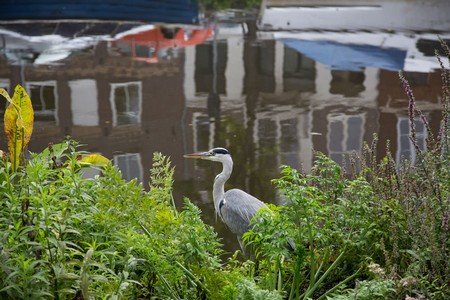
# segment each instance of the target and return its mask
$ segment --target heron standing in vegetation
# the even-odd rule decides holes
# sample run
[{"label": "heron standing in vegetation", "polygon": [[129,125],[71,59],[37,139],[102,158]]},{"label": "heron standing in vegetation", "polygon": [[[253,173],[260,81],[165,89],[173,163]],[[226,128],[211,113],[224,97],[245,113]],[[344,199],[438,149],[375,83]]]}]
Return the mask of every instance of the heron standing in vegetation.
[{"label": "heron standing in vegetation", "polygon": [[224,148],[214,148],[208,151],[189,154],[184,155],[185,158],[195,158],[214,161],[221,162],[223,166],[222,172],[215,177],[213,188],[213,198],[215,210],[222,220],[233,233],[237,235],[237,238],[243,252],[245,251],[242,239],[243,234],[250,229],[250,222],[260,208],[264,208],[268,207],[263,202],[251,195],[239,189],[232,189],[225,192],[224,186],[231,174],[233,166],[233,160],[228,150]]}]

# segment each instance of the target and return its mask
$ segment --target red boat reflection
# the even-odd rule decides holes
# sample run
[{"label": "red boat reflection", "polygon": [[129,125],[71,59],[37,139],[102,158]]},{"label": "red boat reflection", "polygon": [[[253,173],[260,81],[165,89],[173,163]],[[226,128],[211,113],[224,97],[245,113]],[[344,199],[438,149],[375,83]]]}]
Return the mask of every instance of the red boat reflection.
[{"label": "red boat reflection", "polygon": [[120,49],[131,53],[131,59],[135,61],[142,61],[150,63],[155,63],[159,62],[161,58],[170,58],[170,50],[178,49],[183,47],[195,45],[203,43],[213,35],[213,28],[210,27],[201,29],[189,29],[177,28],[157,27],[152,29],[124,36],[113,43]]}]

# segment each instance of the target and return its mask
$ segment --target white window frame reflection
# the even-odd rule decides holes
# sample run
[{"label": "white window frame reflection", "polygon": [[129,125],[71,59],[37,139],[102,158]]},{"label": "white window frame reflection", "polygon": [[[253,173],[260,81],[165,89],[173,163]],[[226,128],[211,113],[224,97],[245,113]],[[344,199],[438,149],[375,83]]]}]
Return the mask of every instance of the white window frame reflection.
[{"label": "white window frame reflection", "polygon": [[[417,153],[414,145],[410,138],[411,132],[411,128],[409,122],[410,121],[408,116],[397,115],[397,122],[396,126],[397,132],[397,146],[396,157],[397,167],[399,167],[403,162],[406,158],[412,166],[416,163]],[[416,139],[418,143],[419,148],[422,152],[426,150],[426,141],[428,134],[425,125],[421,119],[417,117],[414,119],[416,131]]]},{"label": "white window frame reflection", "polygon": [[[141,123],[142,104],[142,83],[139,81],[131,81],[133,82],[117,83],[111,83],[111,89],[110,100],[112,109],[113,125],[115,127],[130,126],[137,125]],[[124,112],[119,112],[116,103],[116,92],[119,88],[123,88],[125,92],[125,103],[126,109]],[[135,99],[137,102],[135,110],[131,107],[133,106],[131,96],[128,89],[128,88],[132,86],[137,86],[137,99]],[[125,114],[126,122],[120,120],[120,115],[121,113]]]},{"label": "white window frame reflection", "polygon": [[[58,104],[57,83],[53,79],[49,81],[31,81],[26,83],[26,90],[29,95],[31,99],[32,103],[40,102],[42,109],[39,110],[35,109],[34,110],[35,117],[39,118],[41,116],[47,116],[52,115],[57,125],[59,124],[58,113],[57,115],[58,108]],[[47,109],[47,105],[46,100],[43,95],[43,87],[53,87],[54,104],[55,108],[54,109]],[[36,99],[36,97],[33,97],[31,93],[31,89],[35,87],[39,87],[40,89],[39,93],[40,95],[39,99]]]},{"label": "white window frame reflection", "polygon": [[[327,146],[329,157],[333,159],[336,163],[341,163],[342,166],[346,166],[348,162],[349,156],[353,153],[361,154],[362,152],[365,123],[365,113],[361,114],[348,115],[340,114],[329,114],[327,117]],[[360,120],[359,136],[354,138],[359,141],[357,147],[350,147],[349,143],[350,139],[350,135],[349,133],[350,127],[349,123],[352,118],[356,118]],[[333,140],[332,134],[337,128],[332,128],[332,124],[337,122],[342,124],[341,135],[342,139],[338,145],[331,144]],[[340,150],[336,150],[337,146],[339,146]]]},{"label": "white window frame reflection", "polygon": [[143,170],[141,157],[140,153],[125,153],[127,154],[114,155],[113,159],[114,165],[118,167],[122,174],[123,179],[130,181],[136,178],[139,184],[143,179]]}]

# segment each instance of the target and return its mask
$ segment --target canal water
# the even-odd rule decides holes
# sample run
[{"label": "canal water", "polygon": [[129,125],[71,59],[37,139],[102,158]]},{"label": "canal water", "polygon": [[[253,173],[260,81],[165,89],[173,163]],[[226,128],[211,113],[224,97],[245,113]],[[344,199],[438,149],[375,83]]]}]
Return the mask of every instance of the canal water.
[{"label": "canal water", "polygon": [[[211,193],[214,177],[222,168],[217,162],[185,160],[183,154],[219,146],[229,148],[234,160],[234,172],[226,186],[240,188],[267,202],[280,204],[281,200],[271,181],[279,176],[280,165],[285,164],[308,171],[314,163],[313,149],[322,152],[341,164],[346,164],[351,153],[361,154],[364,142],[371,143],[374,134],[379,135],[378,156],[383,157],[388,139],[394,159],[404,157],[415,161],[415,152],[408,138],[407,98],[399,80],[398,71],[402,70],[414,90],[418,106],[429,119],[432,129],[437,131],[441,117],[441,73],[433,51],[440,48],[436,32],[338,31],[258,31],[254,20],[244,19],[238,22],[220,21],[201,27],[164,27],[139,24],[91,22],[9,23],[0,25],[0,85],[11,93],[17,83],[23,85],[31,96],[35,112],[35,127],[29,150],[37,153],[51,143],[58,143],[68,135],[85,145],[83,149],[104,154],[117,165],[126,179],[136,178],[147,186],[154,151],[158,151],[170,157],[175,170],[174,195],[177,206],[181,207],[183,197],[187,197],[201,208],[204,221],[215,227],[228,251],[239,248],[234,236],[215,218]],[[429,133],[417,119],[417,137],[422,144]],[[6,149],[4,134],[0,133],[0,148]],[[0,114],[4,112],[6,102],[1,98]],[[450,36],[440,33],[445,40]]]}]

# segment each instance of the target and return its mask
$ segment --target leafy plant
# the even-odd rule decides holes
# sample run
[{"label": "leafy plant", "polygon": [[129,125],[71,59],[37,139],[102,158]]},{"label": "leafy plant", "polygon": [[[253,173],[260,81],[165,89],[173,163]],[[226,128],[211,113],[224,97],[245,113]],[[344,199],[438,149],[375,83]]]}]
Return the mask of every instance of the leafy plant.
[{"label": "leafy plant", "polygon": [[21,161],[21,156],[26,148],[32,135],[34,119],[34,114],[30,98],[22,86],[17,85],[14,92],[13,98],[11,99],[5,89],[1,88],[0,93],[9,103],[4,115],[4,124],[5,132],[8,142],[8,146],[12,164],[12,170],[16,171]]}]

